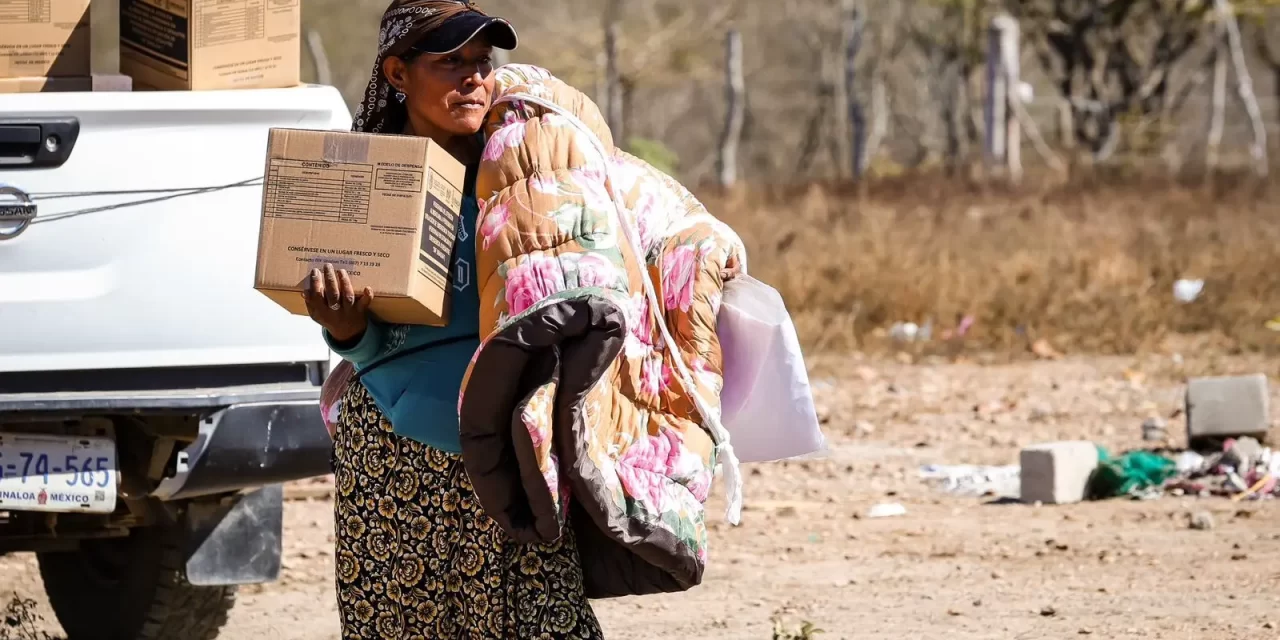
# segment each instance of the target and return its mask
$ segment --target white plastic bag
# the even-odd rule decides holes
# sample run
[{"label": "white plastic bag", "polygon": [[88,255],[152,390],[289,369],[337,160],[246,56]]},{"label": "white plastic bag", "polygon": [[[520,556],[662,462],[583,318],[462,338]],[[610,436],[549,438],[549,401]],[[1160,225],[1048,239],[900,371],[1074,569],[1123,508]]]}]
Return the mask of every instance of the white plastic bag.
[{"label": "white plastic bag", "polygon": [[723,355],[724,387],[721,396],[722,419],[741,462],[767,462],[826,452],[826,440],[820,429],[807,374],[796,331],[782,298],[776,290],[750,276],[740,275],[725,284],[717,329]]}]

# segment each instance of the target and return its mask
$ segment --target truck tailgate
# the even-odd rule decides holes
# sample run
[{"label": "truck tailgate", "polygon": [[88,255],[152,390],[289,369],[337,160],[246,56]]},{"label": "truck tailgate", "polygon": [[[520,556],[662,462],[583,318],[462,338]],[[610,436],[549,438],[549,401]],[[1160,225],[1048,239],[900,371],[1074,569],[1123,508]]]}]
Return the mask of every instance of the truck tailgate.
[{"label": "truck tailgate", "polygon": [[63,93],[0,95],[0,120],[76,117],[81,130],[67,161],[60,167],[44,169],[0,168],[0,181],[28,193],[38,206],[38,216],[24,233],[0,242],[0,372],[170,367],[323,361],[331,356],[310,319],[291,315],[252,288],[259,226],[261,185],[268,128],[278,126],[320,129],[348,129],[351,116],[336,89],[307,85],[291,89],[202,92]]}]

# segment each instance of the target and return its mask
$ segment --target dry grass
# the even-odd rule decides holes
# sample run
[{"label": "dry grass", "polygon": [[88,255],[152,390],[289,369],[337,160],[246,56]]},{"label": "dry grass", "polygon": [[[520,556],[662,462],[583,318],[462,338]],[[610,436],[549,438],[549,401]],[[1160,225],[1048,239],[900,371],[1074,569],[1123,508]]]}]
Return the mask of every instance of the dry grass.
[{"label": "dry grass", "polygon": [[[823,349],[867,349],[883,343],[884,328],[896,321],[933,322],[935,340],[928,350],[1024,349],[1035,339],[1046,338],[1058,349],[1080,352],[1131,353],[1155,349],[1174,334],[1206,336],[1228,351],[1280,352],[1280,335],[1265,328],[1266,321],[1280,314],[1280,208],[1273,204],[1271,187],[1243,182],[1213,188],[1180,186],[1163,181],[1132,181],[1125,185],[1082,181],[1014,191],[943,178],[914,178],[873,184],[860,194],[846,187],[821,186],[761,188],[725,194],[703,191],[705,204],[742,234],[749,247],[751,272],[783,292],[806,345]],[[1171,291],[1178,278],[1202,278],[1206,283],[1202,296],[1193,304],[1177,304]],[[939,344],[938,336],[967,313],[977,321],[963,343]]]},{"label": "dry grass", "polygon": [[52,636],[40,629],[44,619],[36,612],[37,604],[34,600],[20,596],[15,592],[13,597],[0,615],[0,640],[54,640]]}]

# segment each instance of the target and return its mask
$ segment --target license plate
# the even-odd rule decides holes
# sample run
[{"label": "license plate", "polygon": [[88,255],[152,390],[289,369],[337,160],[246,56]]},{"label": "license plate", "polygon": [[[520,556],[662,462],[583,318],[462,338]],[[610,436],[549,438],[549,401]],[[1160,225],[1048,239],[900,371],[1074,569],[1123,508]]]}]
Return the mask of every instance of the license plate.
[{"label": "license plate", "polygon": [[109,438],[0,433],[0,511],[21,511],[107,513],[114,511],[117,498],[117,463],[115,443]]}]

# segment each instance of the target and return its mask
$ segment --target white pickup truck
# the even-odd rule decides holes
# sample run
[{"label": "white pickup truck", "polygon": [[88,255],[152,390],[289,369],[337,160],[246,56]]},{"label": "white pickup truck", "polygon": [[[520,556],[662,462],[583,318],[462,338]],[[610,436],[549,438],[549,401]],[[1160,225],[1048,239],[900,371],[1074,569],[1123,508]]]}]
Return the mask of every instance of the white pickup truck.
[{"label": "white pickup truck", "polygon": [[216,638],[232,604],[235,585],[275,580],[280,568],[283,482],[330,473],[330,441],[317,409],[320,385],[335,361],[309,318],[292,316],[252,288],[267,130],[273,126],[348,130],[351,115],[335,88],[305,85],[294,89],[211,92],[56,93],[0,95],[0,553],[35,551],[51,606],[70,638],[197,640]]}]

